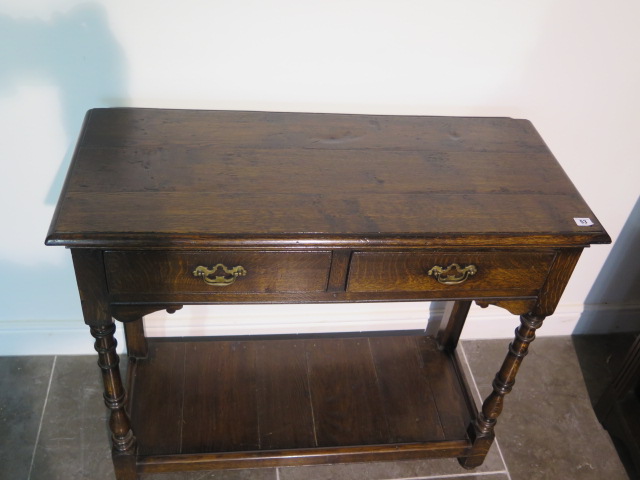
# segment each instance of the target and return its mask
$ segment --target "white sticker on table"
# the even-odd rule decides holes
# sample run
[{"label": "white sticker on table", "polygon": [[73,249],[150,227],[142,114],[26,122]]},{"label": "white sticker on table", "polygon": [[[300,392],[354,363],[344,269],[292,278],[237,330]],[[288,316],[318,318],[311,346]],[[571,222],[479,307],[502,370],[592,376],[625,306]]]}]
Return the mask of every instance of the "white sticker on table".
[{"label": "white sticker on table", "polygon": [[587,227],[585,226],[590,226],[594,225],[594,224],[590,218],[574,218],[574,220],[578,226],[582,226]]}]

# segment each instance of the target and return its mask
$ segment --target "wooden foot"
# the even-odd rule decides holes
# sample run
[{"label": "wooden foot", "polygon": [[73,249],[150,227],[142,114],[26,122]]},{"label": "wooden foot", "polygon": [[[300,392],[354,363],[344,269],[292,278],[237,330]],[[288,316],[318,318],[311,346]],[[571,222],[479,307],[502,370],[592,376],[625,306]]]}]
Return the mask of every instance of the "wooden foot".
[{"label": "wooden foot", "polygon": [[508,353],[492,384],[493,391],[484,402],[482,408],[474,422],[469,427],[468,432],[472,440],[473,444],[468,456],[459,458],[460,464],[466,468],[474,468],[482,464],[495,436],[494,428],[503,407],[504,398],[512,389],[520,364],[528,352],[529,345],[535,338],[535,332],[542,324],[545,317],[528,314],[520,316],[521,324],[516,330],[514,341],[510,344]]},{"label": "wooden foot", "polygon": [[138,480],[138,477],[136,469],[136,457],[137,456],[121,452],[113,451],[111,452],[116,480]]},{"label": "wooden foot", "polygon": [[117,343],[114,337],[115,323],[107,326],[91,327],[91,333],[95,340],[95,347],[99,357],[98,364],[102,372],[104,388],[104,401],[110,411],[109,426],[111,432],[112,446],[112,452],[117,480],[132,480],[136,479],[135,458],[136,440],[132,431],[130,420],[125,410],[125,401],[126,397],[119,370],[119,358],[116,352]]}]

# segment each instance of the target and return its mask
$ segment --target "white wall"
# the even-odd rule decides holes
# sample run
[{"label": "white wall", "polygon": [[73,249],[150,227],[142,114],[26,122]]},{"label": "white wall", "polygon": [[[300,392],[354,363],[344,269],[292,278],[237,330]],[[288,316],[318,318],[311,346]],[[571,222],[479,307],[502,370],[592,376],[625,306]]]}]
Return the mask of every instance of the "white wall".
[{"label": "white wall", "polygon": [[[614,240],[622,232],[637,232],[638,215],[630,216],[638,195],[640,136],[640,34],[637,27],[640,5],[637,1],[538,0],[534,1],[328,0],[320,2],[288,1],[196,1],[166,2],[111,0],[0,0],[0,161],[3,186],[0,190],[0,221],[3,229],[0,246],[0,354],[91,352],[91,340],[83,325],[69,255],[65,250],[42,245],[85,109],[103,106],[128,106],[395,114],[512,116],[531,119]],[[627,239],[611,258],[611,246],[595,246],[585,252],[557,311],[540,333],[557,334],[630,328],[640,309],[638,294],[614,295],[604,288],[603,265],[620,262],[637,243]],[[334,328],[337,319],[351,324],[351,328],[385,327],[394,315],[412,324],[422,325],[427,305],[407,304],[375,314],[371,324],[358,323],[369,310],[317,311],[311,329]],[[511,336],[516,321],[498,309],[472,310],[465,336]],[[303,328],[298,311],[271,306],[266,317],[297,330]],[[148,326],[157,333],[173,331],[165,316],[154,315]],[[236,307],[247,331],[255,320],[251,307]],[[200,310],[183,315],[184,321],[204,315]],[[579,328],[584,309],[590,311],[590,320]],[[221,330],[227,332],[240,327],[237,320]]]}]

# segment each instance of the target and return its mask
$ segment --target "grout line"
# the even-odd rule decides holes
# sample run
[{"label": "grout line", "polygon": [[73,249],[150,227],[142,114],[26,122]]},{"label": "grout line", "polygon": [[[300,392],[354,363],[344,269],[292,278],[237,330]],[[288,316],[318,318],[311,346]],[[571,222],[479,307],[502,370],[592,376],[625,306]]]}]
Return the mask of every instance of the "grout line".
[{"label": "grout line", "polygon": [[30,480],[32,471],[35,461],[36,454],[40,436],[45,413],[51,386],[57,359],[57,356],[54,356],[49,380],[45,397],[38,429],[35,441],[32,457],[28,474],[27,480]]},{"label": "grout line", "polygon": [[[463,358],[470,374],[473,385],[477,394],[477,396],[482,403],[482,396],[480,392],[474,375],[464,349],[462,342],[460,342],[458,347],[462,353]],[[494,436],[494,442],[496,446],[499,455],[504,467],[504,471],[507,474],[508,480],[512,480],[501,449],[497,438]]]},{"label": "grout line", "polygon": [[494,438],[497,450],[505,468],[505,471],[509,480],[512,480],[507,465],[506,467],[506,462],[503,455],[501,448],[498,441]]},{"label": "grout line", "polygon": [[[414,477],[405,477],[390,479],[384,479],[387,480],[438,480],[452,478],[450,479],[455,479],[467,477],[473,477],[486,476],[500,474],[504,474],[511,479],[509,472],[505,469],[506,470],[502,470],[479,472],[469,472],[449,474],[444,474],[424,476]],[[280,468],[279,466],[276,470],[276,480],[280,480],[279,472]]]}]

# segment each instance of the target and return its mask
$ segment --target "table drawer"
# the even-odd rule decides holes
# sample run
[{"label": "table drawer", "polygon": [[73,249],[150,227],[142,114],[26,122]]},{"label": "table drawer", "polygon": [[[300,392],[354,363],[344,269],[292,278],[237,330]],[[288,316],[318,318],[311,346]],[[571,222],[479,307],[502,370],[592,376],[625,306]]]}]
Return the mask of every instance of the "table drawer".
[{"label": "table drawer", "polygon": [[430,292],[452,291],[454,297],[473,292],[476,297],[480,291],[484,297],[493,292],[519,292],[523,295],[534,295],[543,285],[554,257],[554,252],[515,253],[471,252],[426,253],[386,252],[354,252],[348,278],[347,290],[354,292],[415,292],[419,291]]},{"label": "table drawer", "polygon": [[331,260],[331,252],[295,252],[215,251],[173,252],[169,251],[147,252],[131,252],[109,251],[105,253],[105,265],[109,290],[112,294],[131,293],[235,293],[317,292],[326,290]]}]

